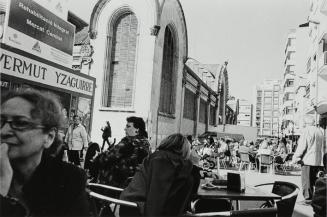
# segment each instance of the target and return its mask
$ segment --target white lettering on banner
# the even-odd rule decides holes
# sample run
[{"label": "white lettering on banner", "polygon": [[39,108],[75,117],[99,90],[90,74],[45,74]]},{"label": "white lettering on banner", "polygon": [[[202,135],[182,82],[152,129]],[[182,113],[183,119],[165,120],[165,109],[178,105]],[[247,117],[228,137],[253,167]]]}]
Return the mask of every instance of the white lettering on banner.
[{"label": "white lettering on banner", "polygon": [[88,95],[93,95],[93,81],[87,78],[71,73],[68,71],[62,70],[43,63],[20,55],[4,49],[2,49],[0,57],[0,68],[2,69],[2,73],[17,77],[23,78],[29,80],[34,81],[56,87],[58,87],[76,92],[82,93]]},{"label": "white lettering on banner", "polygon": [[60,41],[64,40],[62,38],[62,37],[59,36],[53,33],[49,30],[46,30],[46,34]]},{"label": "white lettering on banner", "polygon": [[46,18],[44,17],[46,16],[44,16],[38,12],[34,11],[36,10],[32,10],[27,6],[26,6],[21,2],[18,3],[19,7],[28,12],[36,17],[37,17],[47,23],[51,25],[52,25],[53,21]]},{"label": "white lettering on banner", "polygon": [[31,21],[32,20],[27,19],[26,22],[27,24],[33,27],[33,28],[38,30],[39,31],[44,32],[45,30],[45,28],[43,27],[41,27]]},{"label": "white lettering on banner", "polygon": [[53,26],[59,30],[63,33],[69,35],[69,30],[65,29],[55,22],[47,18],[43,15],[41,13],[37,12],[36,11],[31,9],[27,6],[25,5],[21,2],[19,2],[18,6],[22,9],[26,11],[32,15],[42,20],[52,26]]}]

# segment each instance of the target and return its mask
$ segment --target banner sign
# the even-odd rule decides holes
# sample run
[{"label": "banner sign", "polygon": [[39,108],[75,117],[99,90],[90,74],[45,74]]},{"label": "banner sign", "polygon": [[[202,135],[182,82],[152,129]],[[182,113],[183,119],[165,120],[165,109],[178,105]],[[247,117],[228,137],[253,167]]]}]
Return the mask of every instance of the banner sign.
[{"label": "banner sign", "polygon": [[71,68],[72,66],[72,59],[74,40],[75,26],[57,16],[33,1],[31,0],[11,0],[8,17],[7,17],[5,26],[3,43],[30,53],[65,66]]},{"label": "banner sign", "polygon": [[0,60],[0,65],[1,73],[20,78],[32,81],[59,88],[91,96],[93,95],[94,80],[90,79],[52,66],[18,54],[7,50],[1,47]]}]

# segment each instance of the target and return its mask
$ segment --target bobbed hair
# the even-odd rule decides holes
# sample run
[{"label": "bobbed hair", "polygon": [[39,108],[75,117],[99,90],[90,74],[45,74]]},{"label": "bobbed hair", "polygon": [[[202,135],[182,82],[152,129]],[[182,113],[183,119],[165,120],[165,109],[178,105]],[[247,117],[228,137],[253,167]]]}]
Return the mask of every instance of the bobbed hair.
[{"label": "bobbed hair", "polygon": [[185,136],[184,136],[181,134],[178,133],[170,135],[162,140],[158,148],[156,149],[161,150],[169,151],[181,156],[184,159],[189,159],[190,157],[191,152],[191,148],[190,144]]}]

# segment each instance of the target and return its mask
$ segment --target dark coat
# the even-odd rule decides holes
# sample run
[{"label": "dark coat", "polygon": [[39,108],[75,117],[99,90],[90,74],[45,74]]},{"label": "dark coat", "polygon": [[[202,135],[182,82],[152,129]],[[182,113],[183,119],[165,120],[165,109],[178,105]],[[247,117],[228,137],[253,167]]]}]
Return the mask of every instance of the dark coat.
[{"label": "dark coat", "polygon": [[150,146],[148,141],[145,137],[137,136],[135,137],[124,137],[118,144],[97,156],[94,161],[94,167],[98,170],[96,178],[98,178],[98,182],[104,184],[124,188],[128,185],[130,179],[129,178],[134,176],[136,170],[142,162],[144,158],[148,156],[150,152]]},{"label": "dark coat", "polygon": [[29,213],[34,216],[89,216],[89,207],[87,194],[85,190],[86,186],[86,176],[84,171],[75,166],[44,155],[39,165],[29,181],[23,186],[23,197],[29,209]]},{"label": "dark coat", "polygon": [[325,217],[326,215],[326,191],[327,177],[320,177],[322,178],[318,178],[315,184],[315,191],[312,200],[312,205],[314,213],[314,217]]},{"label": "dark coat", "polygon": [[145,159],[139,171],[136,173],[128,187],[123,191],[120,198],[124,200],[135,202],[138,204],[139,208],[138,213],[132,214],[129,209],[126,213],[123,206],[120,209],[121,216],[126,215],[161,216],[178,216],[184,212],[187,207],[194,189],[197,189],[199,182],[200,176],[194,176],[193,171],[193,166],[190,160],[183,160],[179,155],[166,151],[157,151]]}]

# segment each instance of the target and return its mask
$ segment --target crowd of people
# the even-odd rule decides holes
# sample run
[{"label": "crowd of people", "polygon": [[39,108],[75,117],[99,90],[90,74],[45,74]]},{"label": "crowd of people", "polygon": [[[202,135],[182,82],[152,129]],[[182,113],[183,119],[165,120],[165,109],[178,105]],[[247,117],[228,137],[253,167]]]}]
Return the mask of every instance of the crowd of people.
[{"label": "crowd of people", "polygon": [[[298,163],[302,165],[302,188],[306,200],[318,201],[313,206],[317,213],[327,211],[323,204],[327,199],[321,196],[321,192],[326,192],[326,188],[320,188],[327,181],[319,179],[317,187],[319,195],[314,193],[314,186],[318,170],[325,171],[322,165],[323,157],[326,152],[326,144],[319,130],[313,127],[311,118],[306,120],[308,126],[296,146],[285,140],[265,139],[259,142],[238,141],[228,138],[194,138],[177,133],[167,136],[154,151],[151,150],[144,120],[140,117],[133,116],[126,118],[125,136],[116,144],[111,139],[111,127],[108,120],[102,129],[103,134],[101,148],[98,143],[91,142],[79,116],[75,115],[71,124],[64,136],[60,133],[65,121],[62,114],[62,108],[57,97],[47,92],[42,92],[32,89],[10,91],[2,97],[1,106],[0,186],[1,206],[1,216],[90,216],[92,213],[90,209],[87,191],[87,182],[99,183],[122,188],[121,199],[137,203],[137,208],[120,208],[120,216],[178,216],[183,214],[189,207],[190,202],[199,185],[201,177],[205,176],[204,169],[218,167],[216,159],[224,159],[231,168],[240,164],[240,153],[248,153],[253,163],[258,163],[258,156],[264,154],[273,155],[276,162],[282,163],[289,154],[293,154],[293,164]],[[80,154],[83,149],[88,149],[84,158],[84,168],[81,164]],[[63,160],[66,152],[68,156],[68,163]]]}]

